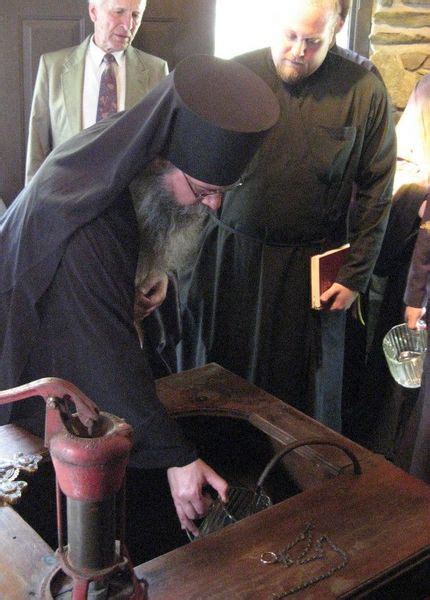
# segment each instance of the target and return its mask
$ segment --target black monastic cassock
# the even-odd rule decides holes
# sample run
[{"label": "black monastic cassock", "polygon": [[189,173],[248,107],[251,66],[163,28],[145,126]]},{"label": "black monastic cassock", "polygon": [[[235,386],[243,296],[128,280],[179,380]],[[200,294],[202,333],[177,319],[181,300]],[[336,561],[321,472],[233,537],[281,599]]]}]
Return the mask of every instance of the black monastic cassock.
[{"label": "black monastic cassock", "polygon": [[[227,185],[235,181],[279,115],[279,106],[269,87],[243,66],[240,72],[230,62],[198,55],[184,61],[137,105],[80,133],[53,151],[30,183],[15,200],[0,222],[0,389],[6,389],[43,377],[61,377],[74,383],[102,409],[124,418],[136,431],[132,465],[150,467],[184,466],[196,459],[196,451],[185,440],[177,424],[168,417],[156,394],[153,380],[133,326],[134,279],[138,250],[138,228],[128,189],[129,182],[155,157],[162,156],[193,177],[214,185]],[[43,435],[44,405],[40,398],[0,408],[1,423],[13,421],[38,434]]]},{"label": "black monastic cassock", "polygon": [[[205,183],[222,186],[235,182],[279,115],[279,104],[267,85],[247,69],[213,57],[199,55],[184,60],[134,108],[94,125],[55,149],[0,221],[0,389],[6,389],[44,377],[59,377],[72,381],[103,410],[124,418],[134,428],[134,445],[130,464],[127,480],[126,543],[135,564],[170,550],[186,540],[174,513],[164,468],[188,464],[197,458],[196,450],[185,439],[177,424],[171,420],[157,397],[153,379],[133,325],[134,282],[139,246],[138,226],[127,185],[157,155],[167,159],[179,169]],[[51,468],[43,464],[31,491],[18,506],[20,513],[53,548],[58,541],[53,530],[55,497]],[[1,407],[0,423],[14,422],[42,436],[45,407],[40,397]]]},{"label": "black monastic cassock", "polygon": [[338,283],[364,293],[381,244],[389,209],[396,154],[394,128],[384,85],[368,70],[331,52],[315,73],[293,86],[284,84],[277,75],[269,49],[262,49],[242,56],[237,59],[263,78],[277,95],[281,105],[281,118],[243,174],[244,185],[227,195],[218,216],[210,216],[203,234],[198,257],[192,271],[183,274],[184,338],[180,353],[183,369],[214,361],[244,377],[335,429],[340,429],[344,319],[344,312],[317,312],[310,310],[310,256],[343,243],[348,239],[348,215],[354,182],[358,188],[349,258],[339,274]]},{"label": "black monastic cassock", "polygon": [[[0,389],[6,389],[42,377],[60,377],[71,381],[104,410],[122,417],[135,427],[137,442],[145,452],[135,454],[135,460],[147,466],[184,465],[195,459],[195,452],[185,441],[175,423],[166,417],[164,410],[156,396],[155,389],[133,328],[132,309],[138,240],[137,226],[127,187],[134,175],[162,150],[175,110],[175,92],[170,76],[133,109],[82,132],[51,153],[28,187],[23,190],[2,219],[0,227],[1,260],[0,267],[0,338],[1,342]],[[42,436],[45,407],[39,398],[1,408],[2,423],[13,421]]]}]

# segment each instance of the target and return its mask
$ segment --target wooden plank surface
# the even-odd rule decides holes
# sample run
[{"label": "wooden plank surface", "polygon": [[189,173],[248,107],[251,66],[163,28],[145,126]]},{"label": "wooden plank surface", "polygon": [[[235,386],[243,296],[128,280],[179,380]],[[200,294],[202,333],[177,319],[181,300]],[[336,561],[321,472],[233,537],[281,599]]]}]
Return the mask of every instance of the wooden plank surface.
[{"label": "wooden plank surface", "polygon": [[[284,549],[300,533],[308,522],[313,523],[315,539],[324,534],[348,554],[348,565],[330,577],[294,596],[308,600],[357,597],[361,590],[377,586],[378,582],[393,579],[400,571],[429,558],[430,550],[430,487],[389,464],[382,458],[361,447],[217,365],[213,364],[158,380],[157,387],[161,399],[173,416],[217,416],[242,420],[266,435],[276,445],[317,437],[346,445],[359,459],[364,473],[360,476],[353,476],[350,459],[340,450],[327,446],[298,448],[288,459],[288,467],[304,491],[262,512],[210,536],[152,560],[135,569],[150,582],[149,600],[200,600],[207,598],[218,600],[268,600],[285,589],[325,572],[340,556],[331,550],[326,551],[326,560],[316,560],[302,566],[261,565],[258,558],[263,551]],[[36,597],[38,586],[53,566],[53,552],[11,508],[0,508],[0,597],[9,600]],[[0,428],[0,455],[9,456],[16,451],[35,452],[43,448],[43,442],[12,425]],[[31,483],[27,494],[31,494]]]},{"label": "wooden plank surface", "polygon": [[328,548],[325,558],[300,566],[264,565],[258,560],[262,552],[282,550],[301,533],[308,522],[314,525],[314,540],[326,533],[332,542],[348,554],[348,563],[342,570],[294,595],[297,600],[316,600],[355,597],[364,586],[375,587],[382,581],[391,579],[395,574],[430,555],[430,487],[387,463],[358,476],[346,474],[307,491],[202,539],[146,563],[136,569],[139,576],[145,578],[149,585],[149,600],[201,600],[206,597],[215,600],[269,600],[275,595],[313,577],[323,574],[341,561],[340,555]]},{"label": "wooden plank surface", "polygon": [[5,600],[11,600],[40,599],[40,586],[45,577],[49,574],[56,563],[53,551],[13,509],[8,507],[0,507],[0,599]]},{"label": "wooden plank surface", "polygon": [[[318,438],[346,445],[358,458],[363,469],[372,468],[384,459],[330,429],[280,400],[218,365],[212,363],[203,367],[162,378],[157,381],[157,390],[161,400],[172,416],[181,417],[189,415],[228,417],[244,420],[267,435],[273,443],[274,451],[295,440]],[[294,451],[285,461],[291,475],[297,484],[304,489],[336,476],[343,471],[352,472],[351,460],[339,449],[328,446],[302,447]]]},{"label": "wooden plank surface", "polygon": [[48,455],[48,451],[44,446],[43,440],[40,438],[31,434],[20,427],[13,424],[8,424],[0,427],[0,457],[4,458],[13,456],[16,452],[21,452],[25,454],[40,454],[45,457]]}]

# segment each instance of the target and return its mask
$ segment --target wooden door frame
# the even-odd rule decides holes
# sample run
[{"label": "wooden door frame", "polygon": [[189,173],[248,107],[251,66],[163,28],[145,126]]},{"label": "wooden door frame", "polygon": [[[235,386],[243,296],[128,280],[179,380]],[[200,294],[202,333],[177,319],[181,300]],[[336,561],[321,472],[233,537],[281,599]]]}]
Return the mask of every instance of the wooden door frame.
[{"label": "wooden door frame", "polygon": [[372,24],[373,6],[373,0],[352,0],[350,10],[349,33],[348,40],[349,38],[349,48],[364,56],[369,57],[370,53],[370,42],[369,38]]}]

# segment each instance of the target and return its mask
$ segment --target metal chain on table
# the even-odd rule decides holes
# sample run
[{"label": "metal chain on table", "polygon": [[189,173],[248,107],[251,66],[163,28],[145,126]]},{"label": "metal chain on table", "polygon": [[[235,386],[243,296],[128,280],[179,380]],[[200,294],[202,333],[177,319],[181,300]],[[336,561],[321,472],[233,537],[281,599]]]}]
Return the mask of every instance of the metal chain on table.
[{"label": "metal chain on table", "polygon": [[[309,556],[309,552],[313,542],[313,524],[308,523],[300,534],[282,550],[277,552],[268,551],[261,554],[260,561],[264,564],[280,564],[286,567],[290,567],[293,565],[303,565],[319,559],[323,559],[325,554],[323,545],[325,541],[335,553],[339,555],[342,559],[341,563],[334,566],[325,573],[310,578],[297,585],[278,593],[271,594],[271,600],[281,600],[288,596],[303,590],[329,577],[346,566],[348,562],[348,556],[346,552],[335,544],[327,535],[323,535],[318,538],[315,543],[315,552]],[[294,559],[288,554],[296,545],[302,541],[306,542],[305,547],[301,553]]]}]

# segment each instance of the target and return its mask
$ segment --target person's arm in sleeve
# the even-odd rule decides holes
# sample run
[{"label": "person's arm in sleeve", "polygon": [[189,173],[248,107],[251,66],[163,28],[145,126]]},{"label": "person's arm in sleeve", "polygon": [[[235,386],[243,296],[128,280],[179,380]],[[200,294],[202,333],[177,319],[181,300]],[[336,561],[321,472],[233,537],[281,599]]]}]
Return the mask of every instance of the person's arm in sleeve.
[{"label": "person's arm in sleeve", "polygon": [[430,269],[430,206],[427,201],[421,224],[419,230],[409,270],[406,288],[404,296],[404,302],[406,306],[405,319],[410,328],[415,329],[417,324],[417,320],[423,316],[428,299],[428,292]]},{"label": "person's arm in sleeve", "polygon": [[[359,292],[365,292],[381,246],[390,210],[392,189],[396,160],[396,146],[394,126],[390,104],[384,86],[378,81],[376,89],[370,100],[371,106],[367,123],[362,124],[366,131],[357,172],[357,192],[355,200],[354,221],[350,226],[353,232],[350,250],[346,261],[339,273],[338,281],[326,292],[327,296],[340,295],[346,309]],[[332,309],[342,308],[333,303]]]},{"label": "person's arm in sleeve", "polygon": [[129,466],[142,469],[169,468],[169,481],[176,509],[182,526],[196,533],[192,519],[202,516],[206,509],[203,487],[209,483],[225,500],[227,483],[199,458],[196,449],[186,440],[178,423],[170,417],[157,395],[154,381],[145,352],[140,346],[133,322],[133,306],[136,247],[138,243],[137,229],[133,231],[134,210],[119,201],[100,216],[77,231],[69,242],[58,269],[41,307],[46,337],[41,342],[42,351],[35,353],[35,361],[41,353],[52,357],[47,362],[53,374],[73,382],[96,403],[101,410],[118,416],[130,424],[134,432],[134,443]]},{"label": "person's arm in sleeve", "polygon": [[29,123],[29,131],[27,145],[25,175],[25,185],[29,183],[46,157],[52,149],[52,141],[50,115],[49,100],[49,80],[44,56],[42,54],[39,64],[33,95]]}]

